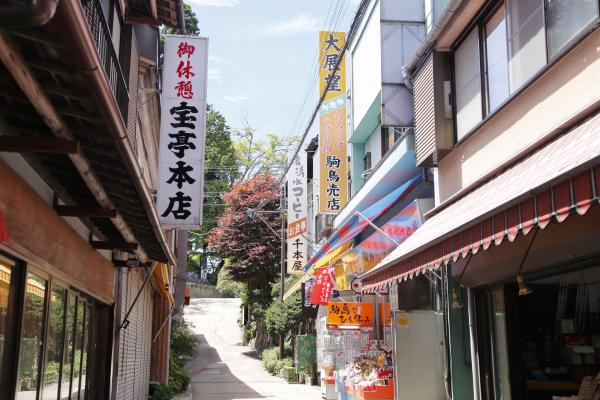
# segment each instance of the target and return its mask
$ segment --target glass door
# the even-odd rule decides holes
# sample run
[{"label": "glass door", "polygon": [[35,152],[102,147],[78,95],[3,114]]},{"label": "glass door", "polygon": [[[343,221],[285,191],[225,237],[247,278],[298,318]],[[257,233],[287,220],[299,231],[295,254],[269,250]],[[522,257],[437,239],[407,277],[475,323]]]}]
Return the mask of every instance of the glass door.
[{"label": "glass door", "polygon": [[45,310],[48,281],[40,276],[32,272],[27,272],[25,288],[21,335],[19,350],[19,362],[15,398],[25,400],[36,399],[40,383],[40,375],[42,356],[42,352],[44,341],[44,328]]},{"label": "glass door", "polygon": [[53,282],[49,300],[48,317],[48,323],[46,337],[46,345],[43,375],[42,394],[42,400],[56,400],[59,394],[61,371],[64,350],[65,320],[65,316],[67,304],[67,289]]}]

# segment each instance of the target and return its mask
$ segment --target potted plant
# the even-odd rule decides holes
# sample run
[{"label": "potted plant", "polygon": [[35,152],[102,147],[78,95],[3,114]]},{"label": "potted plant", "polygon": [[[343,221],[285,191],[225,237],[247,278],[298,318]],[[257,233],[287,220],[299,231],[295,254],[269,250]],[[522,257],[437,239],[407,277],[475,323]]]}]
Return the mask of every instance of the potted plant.
[{"label": "potted plant", "polygon": [[304,380],[306,385],[311,386],[312,386],[313,382],[313,379],[315,375],[315,370],[314,365],[310,364],[312,365],[306,366],[303,370]]}]

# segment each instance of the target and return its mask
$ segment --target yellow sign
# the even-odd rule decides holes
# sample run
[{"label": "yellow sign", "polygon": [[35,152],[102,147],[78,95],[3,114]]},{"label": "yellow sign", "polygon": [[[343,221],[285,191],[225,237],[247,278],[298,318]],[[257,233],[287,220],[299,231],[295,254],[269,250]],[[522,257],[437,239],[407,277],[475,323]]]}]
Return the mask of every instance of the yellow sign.
[{"label": "yellow sign", "polygon": [[410,325],[410,318],[408,314],[406,313],[398,313],[396,317],[396,326],[399,327],[409,327]]},{"label": "yellow sign", "polygon": [[320,42],[319,46],[320,50],[319,56],[320,64],[319,71],[320,69],[320,95],[325,91],[328,79],[332,79],[327,95],[325,97],[325,102],[332,99],[336,98],[341,95],[345,97],[346,87],[345,58],[343,58],[339,64],[337,71],[334,71],[340,55],[345,44],[345,32],[333,32],[321,31],[319,35]]},{"label": "yellow sign", "polygon": [[320,110],[319,157],[320,168],[319,185],[320,189],[319,212],[329,214],[336,214],[347,204],[348,194],[348,171],[346,133],[346,81],[345,58],[340,59],[341,53],[345,43],[345,32],[327,32],[321,31],[319,37],[319,75],[320,79],[319,86],[321,94],[328,89]]},{"label": "yellow sign", "polygon": [[344,326],[373,326],[373,310],[372,303],[334,303],[330,302],[328,305],[327,325]]}]

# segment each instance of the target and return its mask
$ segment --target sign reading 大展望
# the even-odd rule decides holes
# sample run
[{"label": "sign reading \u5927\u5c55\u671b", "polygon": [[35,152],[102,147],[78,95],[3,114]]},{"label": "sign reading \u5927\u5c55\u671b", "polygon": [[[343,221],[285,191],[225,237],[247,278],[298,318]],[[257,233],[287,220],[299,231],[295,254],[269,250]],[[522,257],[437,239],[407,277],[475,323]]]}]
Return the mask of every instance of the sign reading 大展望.
[{"label": "sign reading \u5927\u5c55\u671b", "polygon": [[345,32],[320,32],[319,55],[320,82],[319,83],[320,93],[323,93],[329,84],[325,97],[320,109],[319,154],[320,169],[319,184],[319,213],[336,214],[347,204],[348,192],[348,186],[346,130],[346,92],[345,61],[344,57],[340,58],[345,42]]},{"label": "sign reading \u5927\u5c55\u671b", "polygon": [[206,92],[208,39],[204,37],[193,37],[166,35],[165,38],[160,132],[157,207],[161,223],[168,226],[192,229],[202,226],[205,121],[206,117]]}]

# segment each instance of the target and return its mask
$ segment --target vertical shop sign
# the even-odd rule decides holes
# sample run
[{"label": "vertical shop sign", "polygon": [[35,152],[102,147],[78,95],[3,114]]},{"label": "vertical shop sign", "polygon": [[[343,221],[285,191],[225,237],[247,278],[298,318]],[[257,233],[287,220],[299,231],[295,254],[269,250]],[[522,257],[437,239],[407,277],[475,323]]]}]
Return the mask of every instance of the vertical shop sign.
[{"label": "vertical shop sign", "polygon": [[203,37],[193,37],[165,35],[163,79],[161,106],[161,118],[159,152],[158,189],[157,207],[161,223],[168,226],[196,229],[200,228],[202,221],[206,103],[207,58],[208,39]]},{"label": "vertical shop sign", "polygon": [[308,260],[307,224],[307,182],[306,169],[307,159],[306,155],[299,153],[294,159],[287,175],[288,195],[287,221],[288,225],[287,238],[287,270],[288,274],[304,274],[304,266]]},{"label": "vertical shop sign", "polygon": [[321,31],[319,37],[319,59],[320,79],[319,86],[321,95],[329,84],[329,88],[320,109],[319,157],[319,213],[337,214],[347,202],[348,194],[346,127],[346,91],[345,58],[338,64],[345,41],[345,32],[327,32]]},{"label": "vertical shop sign", "polygon": [[314,286],[314,280],[310,280],[305,282],[301,284],[302,309],[302,313],[304,317],[309,318],[316,318],[319,307],[319,305],[315,304],[311,304],[311,299],[312,293]]},{"label": "vertical shop sign", "polygon": [[320,270],[316,278],[311,297],[310,303],[320,305],[327,305],[333,289],[334,275],[334,267],[325,267]]}]

